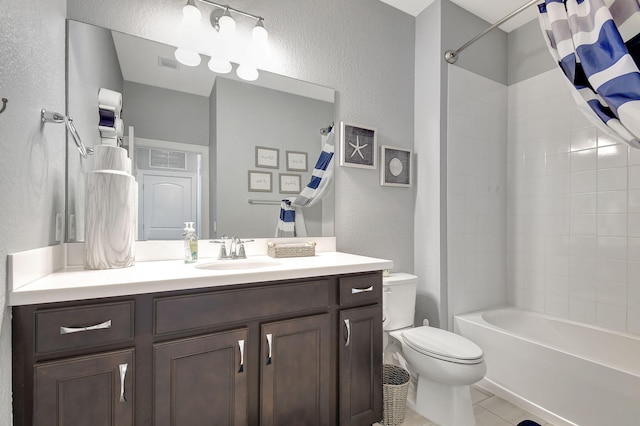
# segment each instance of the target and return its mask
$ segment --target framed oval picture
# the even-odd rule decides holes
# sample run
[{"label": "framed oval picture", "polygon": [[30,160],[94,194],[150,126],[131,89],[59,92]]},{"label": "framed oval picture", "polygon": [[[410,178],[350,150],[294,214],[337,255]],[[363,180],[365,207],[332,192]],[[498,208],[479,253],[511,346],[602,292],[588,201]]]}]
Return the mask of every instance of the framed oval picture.
[{"label": "framed oval picture", "polygon": [[381,163],[380,184],[384,186],[412,187],[412,151],[398,147],[382,145],[381,148]]}]

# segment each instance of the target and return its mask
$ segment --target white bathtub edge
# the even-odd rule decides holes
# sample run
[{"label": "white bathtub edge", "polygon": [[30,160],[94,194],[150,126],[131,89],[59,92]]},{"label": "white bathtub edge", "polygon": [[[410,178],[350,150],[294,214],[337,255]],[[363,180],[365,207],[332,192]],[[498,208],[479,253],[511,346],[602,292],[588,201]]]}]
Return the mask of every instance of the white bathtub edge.
[{"label": "white bathtub edge", "polygon": [[474,385],[478,387],[490,392],[499,397],[528,412],[556,426],[580,426],[563,418],[524,398],[519,395],[512,392],[491,380],[485,377],[479,382]]}]

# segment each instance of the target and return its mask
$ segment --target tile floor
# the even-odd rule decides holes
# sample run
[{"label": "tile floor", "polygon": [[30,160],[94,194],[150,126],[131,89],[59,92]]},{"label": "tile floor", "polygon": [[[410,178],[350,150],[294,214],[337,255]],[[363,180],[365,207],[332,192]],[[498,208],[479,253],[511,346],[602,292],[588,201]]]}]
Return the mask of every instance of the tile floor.
[{"label": "tile floor", "polygon": [[[476,426],[514,426],[525,419],[532,420],[543,426],[553,426],[553,424],[549,423],[530,413],[516,406],[489,392],[474,386],[471,390],[474,412],[476,420]],[[407,407],[405,414],[405,420],[401,426],[438,426]]]}]

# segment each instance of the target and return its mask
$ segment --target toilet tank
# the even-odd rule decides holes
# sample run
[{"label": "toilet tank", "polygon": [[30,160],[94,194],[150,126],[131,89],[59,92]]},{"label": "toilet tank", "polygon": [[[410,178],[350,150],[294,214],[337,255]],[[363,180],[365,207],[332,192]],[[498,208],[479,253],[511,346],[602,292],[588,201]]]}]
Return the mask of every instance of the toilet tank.
[{"label": "toilet tank", "polygon": [[383,330],[388,331],[414,326],[415,305],[418,277],[407,273],[393,273],[388,276],[383,278]]}]

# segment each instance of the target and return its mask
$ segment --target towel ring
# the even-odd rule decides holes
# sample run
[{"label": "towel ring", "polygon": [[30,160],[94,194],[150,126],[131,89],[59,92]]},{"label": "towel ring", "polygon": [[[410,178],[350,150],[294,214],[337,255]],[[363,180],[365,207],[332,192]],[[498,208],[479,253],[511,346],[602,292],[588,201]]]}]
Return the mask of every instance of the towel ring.
[{"label": "towel ring", "polygon": [[78,150],[83,158],[87,158],[88,155],[92,155],[94,151],[92,148],[88,148],[83,144],[71,117],[65,116],[59,113],[43,109],[41,111],[41,121],[44,123],[52,122],[55,123],[65,123],[68,130],[71,134],[73,138]]}]

